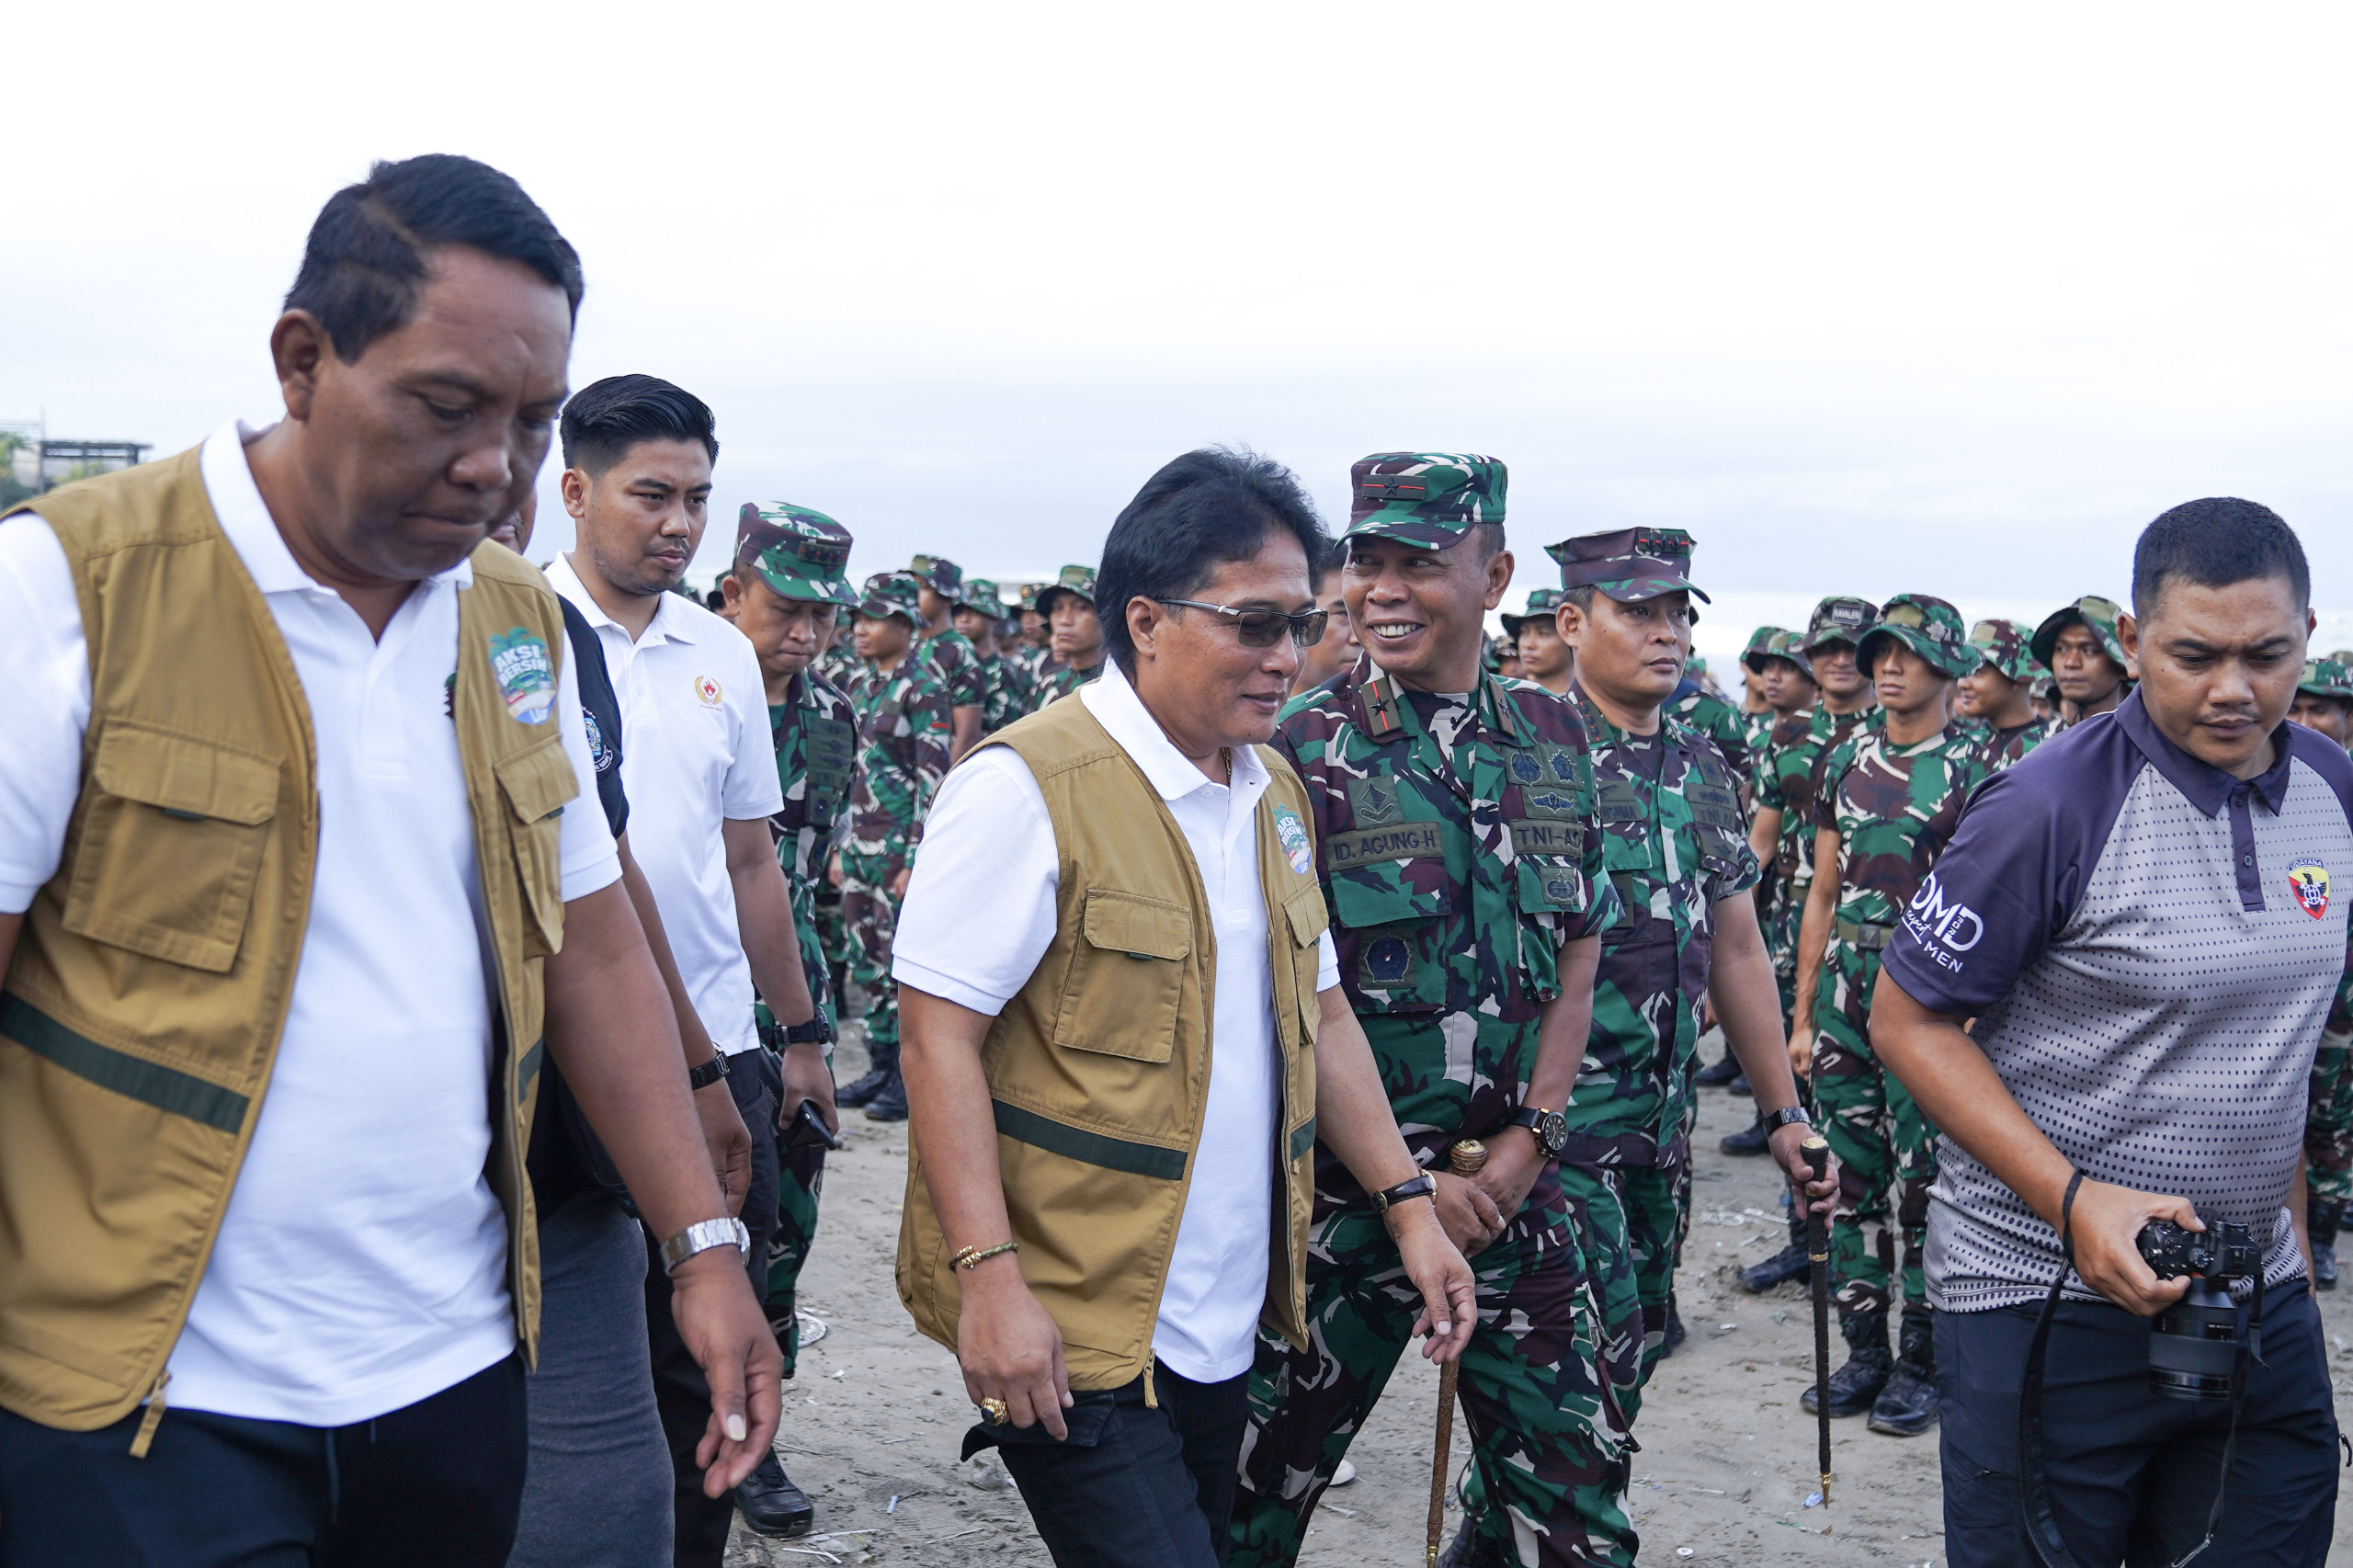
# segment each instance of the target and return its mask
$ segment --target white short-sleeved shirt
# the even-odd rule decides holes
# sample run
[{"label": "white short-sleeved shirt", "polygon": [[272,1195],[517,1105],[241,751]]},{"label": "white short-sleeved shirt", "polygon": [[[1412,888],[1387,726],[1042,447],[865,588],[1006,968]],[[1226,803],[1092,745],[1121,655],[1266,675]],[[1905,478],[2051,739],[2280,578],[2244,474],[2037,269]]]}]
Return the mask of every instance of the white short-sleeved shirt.
[{"label": "white short-sleeved shirt", "polygon": [[622,718],[622,778],[631,807],[626,836],[654,896],[664,932],[699,1017],[720,1053],[733,1054],[757,1048],[754,985],[743,947],[722,833],[724,820],[764,820],[783,807],[759,662],[751,643],[731,624],[676,593],[662,593],[654,620],[636,641],[596,603],[566,556],[551,565],[549,581],[596,629]]},{"label": "white short-sleeved shirt", "polygon": [[[512,1353],[516,1334],[505,1279],[506,1221],[487,1180],[491,1008],[474,839],[447,687],[456,669],[459,596],[472,583],[469,562],[418,584],[377,640],[340,596],[308,577],[284,543],[253,480],[242,445],[260,433],[233,422],[204,443],[199,468],[215,514],[283,634],[311,712],[317,750],[319,848],[308,927],[274,1073],[203,1279],[170,1362],[172,1406],[324,1426],[362,1421],[438,1392]],[[0,522],[0,720],[9,762],[0,772],[0,911],[21,913],[55,872],[79,785],[82,739],[91,712],[88,657],[69,567],[53,532],[35,516]],[[563,895],[570,901],[616,881],[619,865],[601,811],[567,810],[560,829]],[[564,659],[553,715],[578,780],[593,780],[573,668]]]},{"label": "white short-sleeved shirt", "polygon": [[[1253,750],[1236,752],[1232,788],[1210,780],[1168,740],[1114,663],[1107,662],[1098,679],[1081,688],[1080,699],[1145,775],[1180,825],[1217,922],[1211,1071],[1202,1128],[1154,1336],[1154,1354],[1183,1378],[1222,1381],[1249,1369],[1267,1290],[1279,1080],[1264,900],[1257,864],[1256,809],[1272,778]],[[892,974],[902,983],[994,1017],[1029,983],[1055,936],[1059,860],[1051,822],[1035,776],[1008,746],[976,751],[949,773],[933,806],[894,936]],[[1329,934],[1319,943],[1319,992],[1339,983]]]}]

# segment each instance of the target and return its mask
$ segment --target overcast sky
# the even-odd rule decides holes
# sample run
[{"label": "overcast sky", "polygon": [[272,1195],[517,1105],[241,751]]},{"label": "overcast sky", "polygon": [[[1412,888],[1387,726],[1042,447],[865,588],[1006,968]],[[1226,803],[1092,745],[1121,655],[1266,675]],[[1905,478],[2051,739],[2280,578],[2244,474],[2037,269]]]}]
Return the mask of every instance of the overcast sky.
[{"label": "overcast sky", "polygon": [[[1699,638],[1715,654],[1826,592],[1922,591],[2028,619],[2088,591],[2125,597],[2133,533],[2164,506],[2200,494],[2243,494],[2281,510],[2311,551],[2326,646],[2352,640],[2353,494],[2345,462],[2353,384],[2346,13],[2323,6],[1424,6],[1256,4],[1070,6],[49,6],[8,24],[14,237],[0,256],[0,419],[46,416],[51,436],[135,438],[175,451],[231,416],[277,414],[265,339],[317,206],[376,158],[462,151],[515,174],[581,250],[587,275],[573,384],[627,370],[665,375],[713,404],[723,447],[700,578],[722,562],[741,501],[787,498],[833,514],[856,533],[860,574],[937,550],[981,575],[1040,574],[1095,556],[1107,522],[1160,461],[1206,441],[1250,444],[1295,466],[1336,525],[1355,457],[1394,448],[1490,451],[1508,461],[1519,591],[1553,580],[1542,543],[1643,521],[1690,528],[1701,582],[1722,588]],[[543,544],[566,543],[561,507],[542,505]]]}]

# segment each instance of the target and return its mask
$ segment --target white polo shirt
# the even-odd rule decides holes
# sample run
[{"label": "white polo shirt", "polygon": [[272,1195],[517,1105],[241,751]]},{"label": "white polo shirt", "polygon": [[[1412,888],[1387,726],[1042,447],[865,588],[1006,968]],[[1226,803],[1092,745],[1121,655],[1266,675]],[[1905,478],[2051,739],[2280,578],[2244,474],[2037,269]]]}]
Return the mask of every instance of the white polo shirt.
[{"label": "white polo shirt", "polygon": [[[365,1420],[435,1394],[506,1357],[515,1346],[502,1208],[488,1184],[490,1001],[474,839],[447,687],[456,669],[459,595],[472,583],[469,562],[418,584],[377,640],[340,595],[309,578],[285,545],[256,486],[242,445],[261,433],[233,422],[204,443],[199,468],[213,510],[283,634],[309,708],[316,743],[319,840],[310,918],[275,1068],[212,1254],[170,1364],[172,1406],[325,1426]],[[70,568],[52,531],[36,517],[0,522],[0,723],[8,749],[0,775],[0,912],[21,913],[55,872],[79,787],[82,742],[92,707],[87,656]],[[578,899],[618,879],[618,858],[592,789],[585,810],[566,810],[560,827],[563,896]],[[572,663],[564,659],[553,714],[578,781],[594,780]]]},{"label": "white polo shirt", "polygon": [[[1232,787],[1211,781],[1170,742],[1115,664],[1106,660],[1099,678],[1080,689],[1080,700],[1140,768],[1177,821],[1217,922],[1211,1070],[1202,1128],[1154,1335],[1154,1355],[1180,1375],[1199,1381],[1225,1381],[1250,1369],[1267,1280],[1279,1080],[1264,900],[1257,862],[1255,809],[1272,779],[1252,749],[1236,752]],[[1008,746],[974,752],[948,775],[931,811],[894,936],[892,974],[900,983],[994,1017],[1029,983],[1056,934],[1059,858],[1051,818],[1034,775]],[[1319,941],[1319,992],[1339,983],[1329,933]]]},{"label": "white polo shirt", "polygon": [[549,567],[549,581],[594,627],[606,657],[622,721],[622,778],[631,807],[626,836],[654,896],[664,931],[699,1017],[720,1053],[733,1054],[757,1048],[754,986],[742,942],[722,829],[726,819],[762,821],[783,807],[759,662],[751,644],[733,626],[676,593],[661,594],[654,620],[637,641],[596,603],[566,555]]}]

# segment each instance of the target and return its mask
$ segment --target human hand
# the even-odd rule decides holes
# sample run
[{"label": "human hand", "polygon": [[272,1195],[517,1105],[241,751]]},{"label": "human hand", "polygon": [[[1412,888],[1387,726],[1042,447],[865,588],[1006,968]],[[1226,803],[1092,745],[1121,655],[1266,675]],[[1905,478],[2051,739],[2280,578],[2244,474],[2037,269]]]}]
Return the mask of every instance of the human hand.
[{"label": "human hand", "polygon": [[1790,1123],[1776,1129],[1769,1136],[1768,1145],[1771,1155],[1787,1178],[1793,1193],[1802,1193],[1808,1212],[1828,1216],[1835,1208],[1839,1180],[1839,1167],[1835,1155],[1828,1155],[1824,1177],[1816,1183],[1802,1146],[1816,1131],[1802,1123]]},{"label": "human hand", "polygon": [[1434,1210],[1423,1210],[1419,1200],[1410,1200],[1392,1209],[1385,1218],[1397,1243],[1407,1277],[1422,1295],[1424,1304],[1411,1333],[1425,1337],[1424,1357],[1440,1364],[1460,1356],[1477,1323],[1474,1277],[1461,1252],[1451,1242]]},{"label": "human hand", "polygon": [[[2135,1241],[2142,1228],[2152,1220],[2170,1220],[2190,1231],[2205,1229],[2188,1199],[2145,1192],[2086,1178],[2078,1190],[2071,1217],[2076,1272],[2086,1285],[2116,1304],[2141,1316],[2152,1316],[2178,1301],[2188,1290],[2189,1279],[2160,1280],[2140,1255]],[[2044,1216],[2056,1225],[2059,1214]]]},{"label": "human hand", "polygon": [[1470,1180],[1444,1172],[1433,1172],[1436,1186],[1435,1214],[1449,1242],[1465,1256],[1475,1256],[1501,1235],[1506,1223],[1492,1198]]},{"label": "human hand", "polygon": [[1506,1226],[1525,1205],[1526,1199],[1547,1162],[1533,1131],[1513,1126],[1486,1141],[1490,1156],[1472,1181],[1493,1202]]},{"label": "human hand", "polygon": [[970,1400],[977,1406],[991,1399],[1002,1400],[1008,1409],[1007,1423],[1018,1428],[1041,1424],[1057,1441],[1069,1436],[1062,1412],[1073,1404],[1058,1325],[1029,1290],[1019,1271],[1017,1254],[1002,1254],[961,1273],[961,1301],[958,1330],[958,1357]]},{"label": "human hand", "polygon": [[839,855],[835,855],[827,859],[826,875],[829,882],[835,890],[843,887],[845,877],[842,859]]},{"label": "human hand", "polygon": [[710,1388],[711,1415],[696,1450],[696,1464],[704,1468],[704,1494],[716,1500],[740,1483],[769,1451],[780,1415],[781,1353],[750,1286],[742,1254],[730,1245],[695,1253],[672,1272],[674,1324]]},{"label": "human hand", "polygon": [[779,1064],[783,1089],[778,1114],[778,1130],[789,1131],[804,1101],[815,1101],[821,1118],[830,1131],[839,1131],[839,1119],[835,1098],[835,1085],[821,1043],[805,1042],[789,1045],[780,1052]]},{"label": "human hand", "polygon": [[891,897],[894,902],[903,901],[910,880],[912,868],[910,866],[902,868],[892,879],[889,889]]},{"label": "human hand", "polygon": [[709,1155],[722,1192],[729,1217],[738,1217],[747,1194],[750,1176],[751,1136],[733,1096],[728,1080],[723,1074],[720,1079],[695,1091],[691,1097]]},{"label": "human hand", "polygon": [[1808,1080],[1813,1062],[1815,1031],[1812,1024],[1801,1024],[1790,1033],[1787,1048],[1791,1071],[1802,1085]]}]

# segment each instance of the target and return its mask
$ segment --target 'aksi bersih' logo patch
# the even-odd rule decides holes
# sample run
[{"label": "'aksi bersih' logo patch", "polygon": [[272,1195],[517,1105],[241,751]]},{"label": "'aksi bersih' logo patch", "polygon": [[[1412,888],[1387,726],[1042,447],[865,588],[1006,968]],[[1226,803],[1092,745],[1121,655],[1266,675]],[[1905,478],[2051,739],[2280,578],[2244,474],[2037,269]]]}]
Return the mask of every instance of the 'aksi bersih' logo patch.
[{"label": "'aksi bersih' logo patch", "polygon": [[2288,873],[2290,888],[2300,908],[2314,918],[2320,918],[2327,912],[2330,902],[2331,879],[2327,869],[2318,862],[2307,860],[2294,865]]},{"label": "'aksi bersih' logo patch", "polygon": [[551,714],[557,684],[547,643],[529,628],[517,627],[503,634],[493,634],[489,640],[490,665],[512,716],[521,722],[536,725],[546,722]]}]

